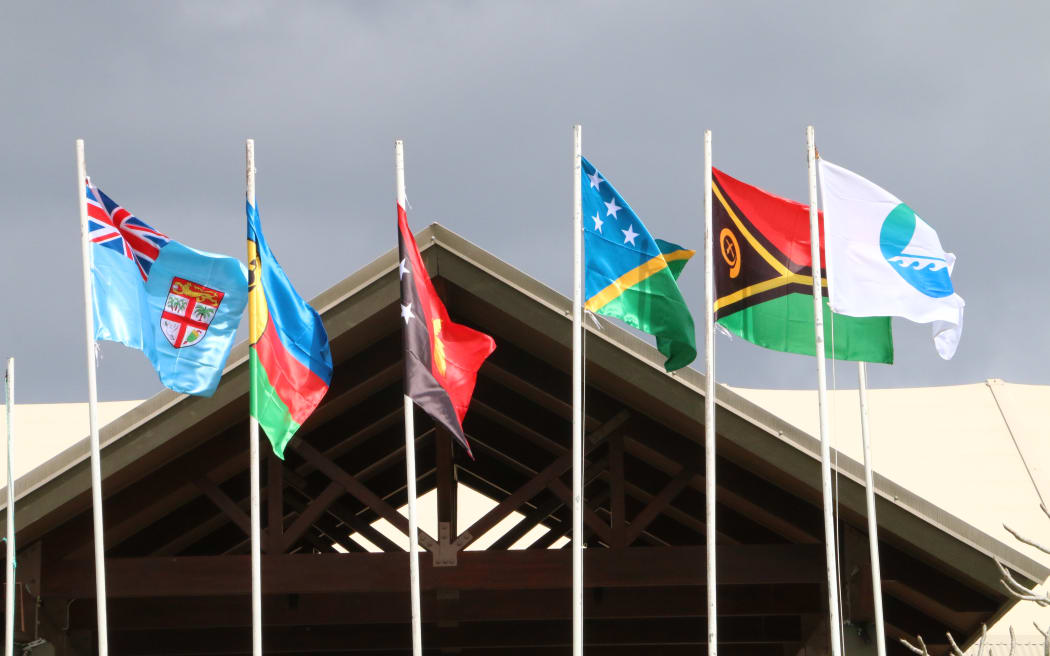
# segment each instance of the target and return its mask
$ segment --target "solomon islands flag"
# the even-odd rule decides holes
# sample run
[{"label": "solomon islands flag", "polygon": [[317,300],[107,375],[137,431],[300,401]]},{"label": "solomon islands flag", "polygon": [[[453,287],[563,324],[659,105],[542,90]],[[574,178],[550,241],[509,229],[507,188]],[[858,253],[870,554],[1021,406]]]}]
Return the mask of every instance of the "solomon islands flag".
[{"label": "solomon islands flag", "polygon": [[634,327],[655,336],[658,350],[666,357],[665,369],[670,372],[686,366],[696,358],[694,323],[676,281],[693,251],[665,241],[653,239],[641,221],[616,190],[584,157],[581,182],[585,246],[585,309],[596,313],[617,318]]},{"label": "solomon islands flag", "polygon": [[303,300],[293,287],[269,248],[262,234],[259,215],[255,207],[247,203],[249,282],[251,413],[266,433],[276,454],[283,459],[284,450],[293,435],[321,401],[328,389],[333,369],[327,334],[318,313]]},{"label": "solomon islands flag", "polygon": [[436,293],[421,257],[413,235],[408,226],[405,209],[398,204],[399,270],[403,332],[405,394],[454,436],[473,458],[462,424],[474,390],[478,369],[495,348],[495,341],[488,335],[451,321],[444,305]]},{"label": "solomon islands flag", "polygon": [[244,265],[235,258],[203,252],[186,246],[156,230],[115,202],[87,179],[85,185],[90,247],[94,339],[118,342],[142,351],[150,359],[163,385],[180,393],[211,396],[217,387],[247,301],[247,279]]}]

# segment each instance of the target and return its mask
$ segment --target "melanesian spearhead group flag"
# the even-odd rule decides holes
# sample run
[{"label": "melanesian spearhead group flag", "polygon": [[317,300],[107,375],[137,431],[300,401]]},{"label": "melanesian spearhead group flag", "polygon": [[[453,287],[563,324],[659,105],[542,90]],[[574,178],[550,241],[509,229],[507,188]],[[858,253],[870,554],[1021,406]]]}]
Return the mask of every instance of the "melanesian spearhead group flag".
[{"label": "melanesian spearhead group flag", "polygon": [[950,276],[956,257],[944,251],[936,232],[909,207],[892,194],[855,173],[819,158],[818,162],[827,242],[827,264],[831,306],[836,312],[861,317],[883,314],[902,317],[918,323],[931,323],[936,350],[943,359],[950,359],[956,351],[962,333],[964,301],[954,290]]},{"label": "melanesian spearhead group flag", "polygon": [[616,190],[589,161],[583,158],[581,183],[585,254],[585,308],[592,312],[619,319],[636,328],[655,336],[657,348],[665,357],[665,369],[670,372],[686,366],[696,358],[695,331],[692,317],[677,284],[677,279],[693,251],[669,242],[652,238],[645,226]]},{"label": "melanesian spearhead group flag", "polygon": [[406,210],[398,204],[399,270],[401,297],[400,310],[403,327],[404,371],[405,393],[438,423],[450,432],[472,457],[470,446],[461,426],[475,388],[477,373],[484,361],[496,349],[495,341],[488,335],[450,320],[446,309],[436,292],[421,258],[414,236],[408,226]]},{"label": "melanesian spearhead group flag", "polygon": [[150,360],[165,386],[181,393],[210,396],[217,387],[248,297],[246,269],[236,258],[199,251],[181,244],[156,230],[115,202],[89,181],[85,180],[91,260],[95,339],[119,342],[142,351]]},{"label": "melanesian spearhead group flag", "polygon": [[253,205],[246,202],[251,304],[250,313],[250,345],[251,413],[270,440],[275,453],[283,459],[285,446],[322,400],[329,387],[333,370],[328,338],[319,314],[296,292],[268,246],[261,230],[259,214]]},{"label": "melanesian spearhead group flag", "polygon": [[[809,212],[807,205],[781,198],[733,178],[718,169],[712,169],[713,251],[716,297],[714,310],[716,321],[732,333],[760,346],[774,350],[815,356],[815,336],[812,289],[813,281]],[[823,304],[826,358],[883,363],[893,363],[891,320],[887,315],[858,318],[831,312],[825,297]],[[822,276],[823,289],[827,292],[827,282]]]}]

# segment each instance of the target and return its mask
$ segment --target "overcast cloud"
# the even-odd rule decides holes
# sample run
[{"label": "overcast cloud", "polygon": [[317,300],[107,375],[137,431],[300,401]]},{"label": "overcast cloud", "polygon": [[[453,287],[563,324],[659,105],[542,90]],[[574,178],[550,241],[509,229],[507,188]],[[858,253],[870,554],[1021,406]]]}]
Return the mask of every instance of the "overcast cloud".
[{"label": "overcast cloud", "polygon": [[[953,281],[967,303],[965,331],[956,359],[943,363],[933,350],[928,327],[894,320],[897,365],[871,367],[872,385],[893,387],[969,383],[996,376],[1014,382],[1050,384],[1045,254],[1050,235],[1046,214],[1050,143],[1050,47],[1044,33],[1050,12],[1046,3],[910,2],[447,2],[9,3],[0,40],[2,223],[0,252],[0,355],[17,357],[20,402],[85,401],[79,230],[74,191],[73,139],[85,138],[89,173],[108,194],[155,227],[196,248],[244,256],[243,139],[256,138],[259,206],[269,242],[300,291],[310,298],[394,246],[392,141],[405,139],[411,224],[418,230],[435,220],[563,293],[571,291],[571,124],[582,123],[584,151],[629,201],[655,236],[700,248],[702,131],[713,129],[715,165],[737,177],[792,199],[807,200],[803,127],[814,124],[821,154],[881,184],[917,210],[958,257]],[[814,387],[813,359],[770,352],[719,337],[719,381],[745,386]],[[105,344],[98,377],[103,400],[142,398],[161,389],[146,358],[119,345]],[[699,258],[682,274],[684,292],[698,312],[704,285]],[[855,367],[838,366],[838,387],[855,386]]]}]

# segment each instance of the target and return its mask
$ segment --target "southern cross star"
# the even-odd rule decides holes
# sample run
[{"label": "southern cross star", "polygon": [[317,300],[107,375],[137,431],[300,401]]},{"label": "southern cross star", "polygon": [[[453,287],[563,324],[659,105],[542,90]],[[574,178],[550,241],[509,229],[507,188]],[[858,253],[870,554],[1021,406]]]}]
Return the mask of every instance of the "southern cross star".
[{"label": "southern cross star", "polygon": [[598,213],[597,213],[592,217],[591,217],[594,222],[594,228],[597,232],[602,233],[602,228],[603,222]]},{"label": "southern cross star", "polygon": [[415,318],[411,308],[412,303],[410,302],[406,305],[401,305],[401,316],[404,320],[406,325],[411,319]]},{"label": "southern cross star", "polygon": [[604,202],[607,208],[607,216],[613,216],[615,220],[617,216],[617,212],[623,207],[618,206],[616,203],[615,197],[608,202]]},{"label": "southern cross star", "polygon": [[636,245],[634,239],[640,234],[633,231],[633,226],[629,225],[627,230],[621,230],[624,235],[624,244],[630,243],[632,246]]},{"label": "southern cross star", "polygon": [[600,184],[604,182],[599,173],[595,170],[594,174],[587,174],[587,176],[590,180],[590,188],[599,188]]},{"label": "southern cross star", "polygon": [[412,273],[411,272],[406,265],[407,259],[406,257],[400,261],[399,266],[399,278],[403,279],[404,275]]}]

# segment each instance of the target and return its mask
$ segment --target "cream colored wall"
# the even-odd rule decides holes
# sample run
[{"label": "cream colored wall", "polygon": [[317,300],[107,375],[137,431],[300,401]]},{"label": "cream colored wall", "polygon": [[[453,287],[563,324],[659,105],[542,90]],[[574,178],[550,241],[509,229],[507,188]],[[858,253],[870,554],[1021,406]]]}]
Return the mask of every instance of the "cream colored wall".
[{"label": "cream colored wall", "polygon": [[[16,424],[14,428],[15,439],[14,469],[16,480],[53,456],[89,435],[88,403],[57,403],[53,404],[16,404],[13,413]],[[118,401],[98,403],[98,417],[100,428],[138,405],[142,401]],[[6,455],[7,433],[7,416],[6,406],[0,406],[0,451]],[[7,481],[7,467],[5,458],[0,465],[0,486],[5,486]]]},{"label": "cream colored wall", "polygon": [[[964,521],[1050,567],[1050,556],[1017,541],[1003,527],[1004,523],[1025,535],[1050,545],[1050,521],[1039,508],[1040,501],[1011,437],[1011,428],[1046,499],[1050,500],[1050,440],[1045,419],[1050,406],[1050,386],[1020,385],[993,381],[978,384],[930,388],[869,390],[869,406],[873,470]],[[739,389],[733,388],[734,392],[772,412],[815,437],[820,432],[815,391]],[[854,460],[863,462],[860,432],[858,395],[854,378],[851,389],[829,392],[829,418],[833,447]],[[1020,636],[1035,636],[1032,621],[1050,625],[1050,609],[1041,609],[1032,603],[1020,603],[989,631],[1003,635],[1012,624]]]}]

